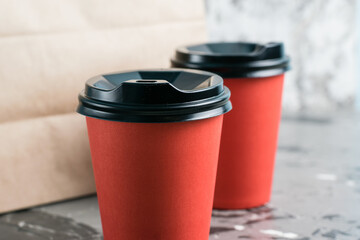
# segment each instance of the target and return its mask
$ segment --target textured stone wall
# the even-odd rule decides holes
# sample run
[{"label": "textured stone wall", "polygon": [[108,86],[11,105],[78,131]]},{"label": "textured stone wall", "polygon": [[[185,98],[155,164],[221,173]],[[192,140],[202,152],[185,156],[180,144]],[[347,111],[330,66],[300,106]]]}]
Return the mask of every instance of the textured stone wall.
[{"label": "textured stone wall", "polygon": [[283,104],[284,110],[291,111],[305,110],[309,111],[342,108],[351,108],[354,104],[357,84],[355,75],[356,59],[355,49],[356,37],[355,29],[356,21],[356,0],[207,0],[206,4],[209,35],[211,41],[254,41],[258,42],[281,41],[285,42],[287,51],[292,59],[292,69],[286,77]]}]

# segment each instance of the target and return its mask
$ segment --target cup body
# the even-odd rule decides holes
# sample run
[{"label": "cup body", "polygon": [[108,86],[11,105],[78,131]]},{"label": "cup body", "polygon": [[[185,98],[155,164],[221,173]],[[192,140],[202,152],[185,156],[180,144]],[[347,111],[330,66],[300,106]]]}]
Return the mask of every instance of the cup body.
[{"label": "cup body", "polygon": [[275,76],[262,78],[225,78],[224,83],[232,93],[231,100],[233,104],[233,110],[224,117],[224,122],[222,134],[214,201],[214,208],[223,209],[242,209],[260,206],[270,201],[274,166],[281,111],[281,103],[284,74]]},{"label": "cup body", "polygon": [[113,240],[124,239],[128,240],[151,239],[159,240],[163,239],[182,240],[186,239],[203,240],[208,240],[213,200],[223,115],[219,115],[211,118],[182,122],[150,123],[120,122],[86,117],[92,158],[99,204],[105,240]]},{"label": "cup body", "polygon": [[179,69],[155,69],[153,70],[140,70],[103,74],[91,78],[86,82],[84,90],[80,92],[77,112],[86,116],[90,146],[103,230],[105,240],[117,240],[121,239],[132,240],[147,239],[152,240],[182,240],[186,239],[207,240],[209,235],[217,166],[220,144],[223,115],[231,110],[230,91],[223,84],[223,79],[219,76],[209,72]]}]

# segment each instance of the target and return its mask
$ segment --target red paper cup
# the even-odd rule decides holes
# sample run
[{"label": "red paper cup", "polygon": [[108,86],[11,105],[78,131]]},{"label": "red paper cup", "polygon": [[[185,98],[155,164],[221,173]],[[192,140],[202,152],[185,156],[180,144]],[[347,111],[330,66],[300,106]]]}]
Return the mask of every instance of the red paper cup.
[{"label": "red paper cup", "polygon": [[231,100],[233,104],[233,109],[224,119],[214,200],[214,208],[223,209],[244,209],[263,205],[270,201],[273,174],[281,109],[281,102],[284,74],[288,69],[289,59],[284,54],[283,45],[279,43],[271,43],[264,45],[245,43],[212,43],[178,48],[172,62],[173,67],[183,67],[205,69],[216,73],[224,77],[225,84],[232,92]]},{"label": "red paper cup", "polygon": [[223,87],[222,79],[216,75],[199,71],[165,70],[120,73],[101,76],[89,80],[84,93],[80,93],[80,103],[78,111],[86,116],[93,165],[104,236],[105,240],[173,239],[178,240],[189,239],[208,240],[209,232],[223,116],[222,114],[230,110],[229,91]]}]

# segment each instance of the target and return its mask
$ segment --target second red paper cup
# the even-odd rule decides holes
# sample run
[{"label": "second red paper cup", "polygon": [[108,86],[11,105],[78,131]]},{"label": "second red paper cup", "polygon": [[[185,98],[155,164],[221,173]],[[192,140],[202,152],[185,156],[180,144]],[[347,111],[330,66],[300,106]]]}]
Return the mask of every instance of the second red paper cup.
[{"label": "second red paper cup", "polygon": [[167,70],[140,71],[126,72],[97,76],[87,81],[85,89],[79,96],[78,112],[86,116],[93,165],[104,236],[104,240],[114,240],[165,239],[182,240],[186,239],[207,240],[209,233],[222,124],[223,114],[231,109],[229,90],[223,86],[223,79],[215,74],[199,71],[171,69]]},{"label": "second red paper cup", "polygon": [[283,43],[269,43],[264,45],[252,43],[235,42],[237,43],[213,43],[196,45],[178,48],[172,61],[172,67],[178,67],[207,70],[218,74],[224,78],[224,83],[232,92],[231,100],[233,104],[233,110],[225,116],[222,135],[214,202],[214,208],[225,209],[241,209],[255,207],[267,203],[270,199],[279,124],[280,120],[282,91],[283,85],[284,73],[289,67],[289,59],[284,53]]}]

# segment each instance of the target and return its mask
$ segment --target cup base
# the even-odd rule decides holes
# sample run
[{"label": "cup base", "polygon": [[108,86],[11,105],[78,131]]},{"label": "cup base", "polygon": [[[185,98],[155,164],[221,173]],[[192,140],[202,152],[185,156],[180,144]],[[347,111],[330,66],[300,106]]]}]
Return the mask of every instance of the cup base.
[{"label": "cup base", "polygon": [[219,201],[215,204],[214,202],[213,209],[218,210],[241,210],[255,208],[263,206],[270,202],[270,200],[265,200],[267,201],[256,202],[246,203],[242,202],[238,203],[240,202]]}]

